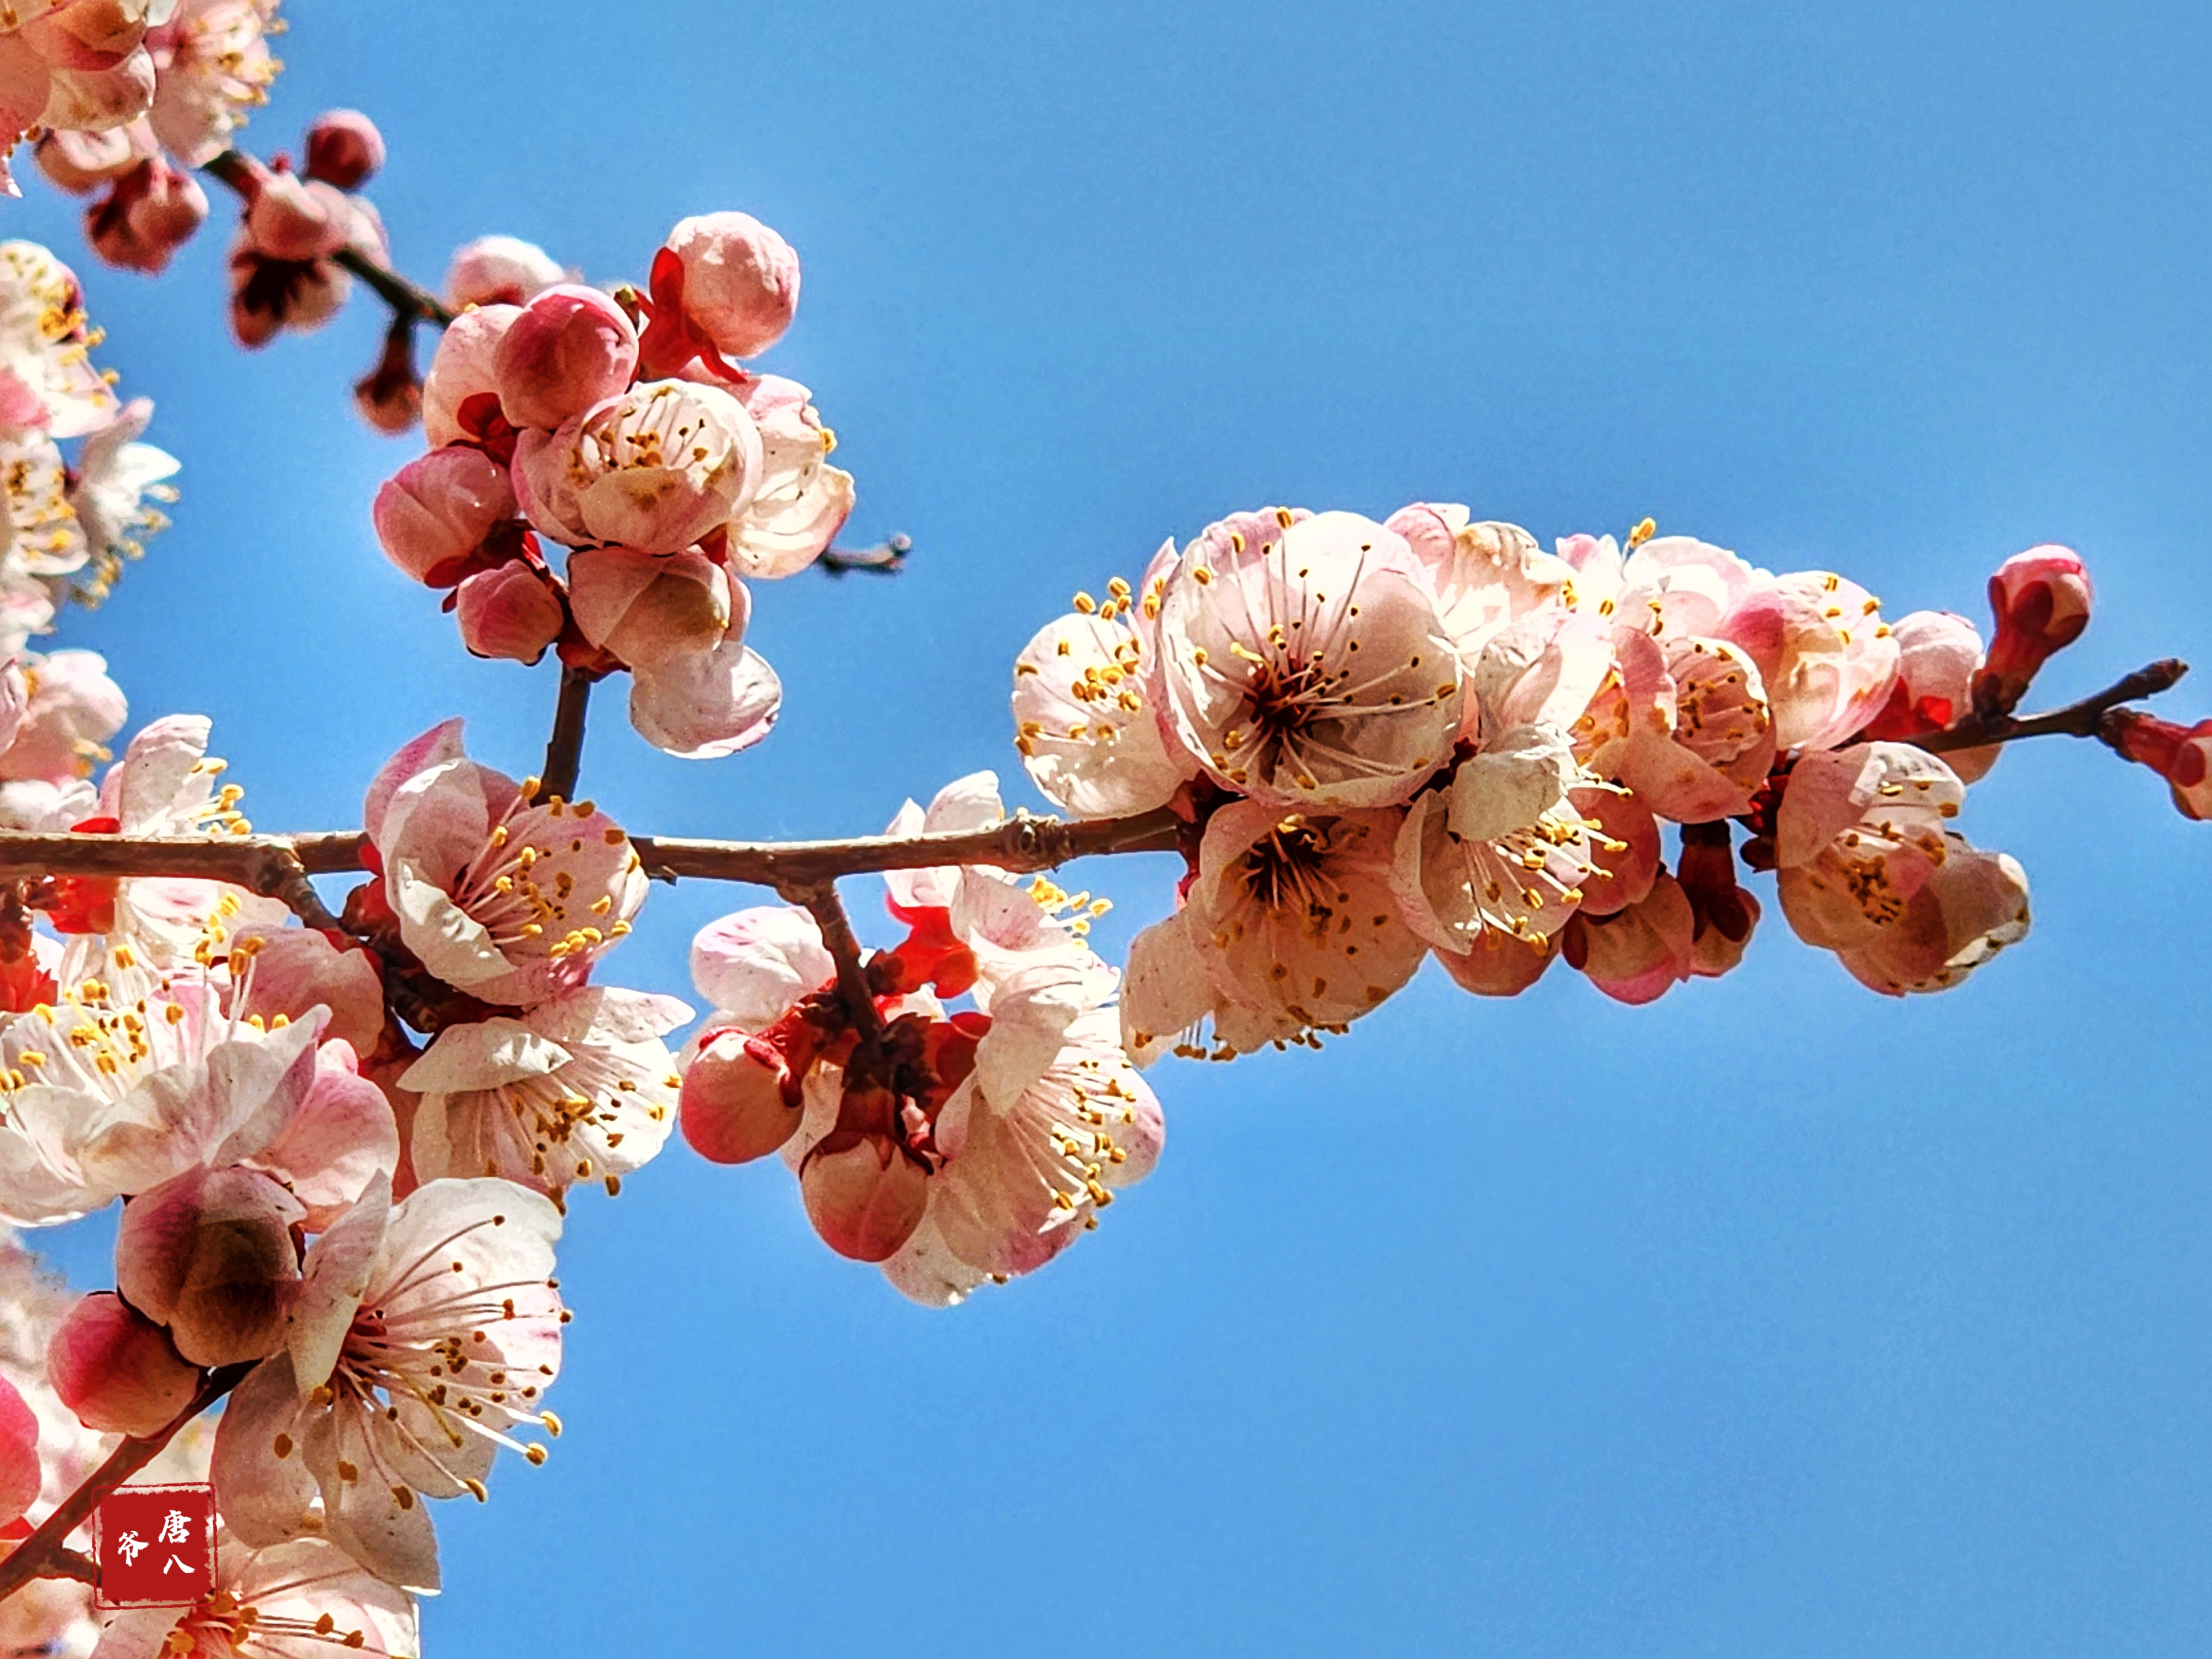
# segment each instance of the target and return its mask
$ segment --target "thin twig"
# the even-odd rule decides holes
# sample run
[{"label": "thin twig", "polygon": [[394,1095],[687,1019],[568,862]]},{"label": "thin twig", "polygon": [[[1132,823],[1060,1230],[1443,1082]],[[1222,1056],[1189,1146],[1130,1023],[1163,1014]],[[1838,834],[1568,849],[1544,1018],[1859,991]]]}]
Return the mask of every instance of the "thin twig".
[{"label": "thin twig", "polygon": [[[421,318],[442,326],[453,321],[456,313],[434,294],[348,246],[330,256],[333,263],[358,277],[380,296],[398,318]],[[260,162],[234,149],[223,152],[204,164],[202,169],[250,203],[264,169]]]},{"label": "thin twig", "polygon": [[861,1037],[871,1042],[882,1036],[884,1027],[866,975],[860,945],[832,880],[812,883],[791,882],[779,885],[779,894],[788,902],[803,905],[813,916],[836,964],[839,994]]},{"label": "thin twig", "polygon": [[[1073,821],[1020,817],[984,830],[905,836],[878,836],[824,841],[763,842],[636,836],[632,841],[647,873],[659,879],[720,879],[777,888],[811,886],[844,875],[939,866],[991,866],[1016,874],[1047,870],[1079,857],[1176,849],[1185,826],[1170,811],[1162,809],[1127,817]],[[228,881],[285,901],[295,875],[358,872],[367,837],[359,830],[199,839],[0,830],[0,882],[53,875],[121,877],[159,875]]]},{"label": "thin twig", "polygon": [[901,532],[871,548],[854,550],[832,547],[822,554],[816,562],[816,568],[834,577],[854,572],[890,575],[901,570],[912,548],[911,539]]},{"label": "thin twig", "polygon": [[2168,690],[2185,675],[2188,665],[2178,659],[2165,659],[2144,666],[2101,691],[2063,708],[2023,718],[1971,716],[1942,731],[1907,740],[1929,752],[1945,753],[2045,735],[2098,736],[2106,713],[2118,705]]},{"label": "thin twig", "polygon": [[539,799],[557,798],[566,800],[574,795],[578,779],[592,676],[564,664],[562,670],[554,724],[548,744],[540,784]]},{"label": "thin twig", "polygon": [[237,1386],[254,1367],[251,1361],[210,1370],[191,1402],[165,1425],[152,1435],[129,1437],[24,1540],[0,1563],[0,1602],[6,1600],[33,1579],[43,1577],[77,1577],[76,1564],[84,1559],[66,1548],[67,1538],[84,1524],[100,1499],[155,1458],[185,1425]]}]

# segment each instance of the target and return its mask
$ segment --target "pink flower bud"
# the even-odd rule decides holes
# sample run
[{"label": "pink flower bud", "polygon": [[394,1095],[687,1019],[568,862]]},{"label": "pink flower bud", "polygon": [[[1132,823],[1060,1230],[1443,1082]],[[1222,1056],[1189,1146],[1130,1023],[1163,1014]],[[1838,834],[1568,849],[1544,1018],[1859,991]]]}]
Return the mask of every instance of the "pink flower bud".
[{"label": "pink flower bud", "polygon": [[272,259],[257,251],[250,236],[242,233],[229,254],[230,304],[229,318],[234,337],[247,349],[259,349],[285,328],[305,332],[319,326],[340,311],[350,292],[351,276],[324,259],[299,262]]},{"label": "pink flower bud", "polygon": [[457,588],[457,617],[465,647],[476,655],[535,664],[560,636],[565,618],[561,602],[547,585],[547,579],[525,560],[514,559],[496,568],[468,576]]},{"label": "pink flower bud", "polygon": [[175,252],[198,232],[210,214],[208,199],[196,179],[154,157],[118,179],[106,192],[86,210],[86,236],[96,256],[111,265],[149,274],[161,273]]},{"label": "pink flower bud", "polygon": [[367,115],[349,109],[326,112],[309,127],[306,138],[306,172],[308,177],[349,191],[356,189],[383,166],[386,154],[385,143],[374,122]]},{"label": "pink flower bud", "polygon": [[1739,966],[1761,912],[1756,898],[1737,884],[1734,848],[1725,832],[1715,838],[1698,839],[1686,832],[1676,872],[1694,917],[1691,970],[1698,976],[1717,977]]},{"label": "pink flower bud", "polygon": [[810,1220],[825,1243],[842,1255],[862,1261],[879,1262],[893,1255],[919,1226],[928,1205],[928,1175],[889,1141],[872,1134],[840,1151],[811,1152],[801,1173],[802,1198]]},{"label": "pink flower bud", "polygon": [[776,232],[742,212],[726,211],[686,218],[675,226],[665,243],[683,266],[682,308],[721,352],[738,358],[754,356],[771,346],[790,326],[799,295],[800,275],[797,254]]},{"label": "pink flower bud", "polygon": [[452,586],[467,574],[470,562],[496,528],[514,518],[516,504],[507,471],[479,450],[459,445],[434,450],[410,462],[379,489],[372,512],[377,535],[389,558],[410,576],[433,586]]},{"label": "pink flower bud", "polygon": [[245,225],[255,252],[268,258],[289,262],[302,262],[327,257],[346,246],[353,226],[353,209],[343,191],[326,183],[302,179],[288,173],[274,173],[267,178],[247,210]]},{"label": "pink flower bud", "polygon": [[570,558],[568,569],[571,609],[586,638],[633,666],[657,667],[676,657],[711,650],[728,632],[732,616],[732,584],[726,570],[694,549],[666,556],[649,556],[625,548],[580,549]]},{"label": "pink flower bud", "polygon": [[457,309],[495,303],[520,307],[547,289],[563,281],[566,272],[550,255],[536,245],[512,236],[495,234],[477,238],[456,251],[445,278],[448,301]]},{"label": "pink flower bud", "polygon": [[200,1370],[178,1354],[167,1331],[109,1291],[84,1296],[71,1306],[49,1341],[46,1358],[47,1374],[61,1400],[88,1428],[103,1431],[149,1436],[169,1422],[190,1402],[199,1383]]},{"label": "pink flower bud", "polygon": [[1977,698],[1989,698],[2003,712],[2014,708],[2045,661],[2082,635],[2089,621],[2094,592],[2083,563],[2070,549],[2046,544],[2011,557],[1990,578],[1989,599],[1996,625],[1985,665],[1975,683]]},{"label": "pink flower bud", "polygon": [[376,365],[353,387],[357,408],[371,428],[386,435],[398,436],[410,429],[420,417],[423,389],[414,364],[412,320],[403,325],[395,325],[389,332]]},{"label": "pink flower bud", "polygon": [[2168,781],[2176,806],[2185,817],[2199,822],[2212,817],[2212,719],[2189,728],[2133,709],[2116,709],[2106,717],[2106,738],[2124,757],[2150,768]]},{"label": "pink flower bud", "polygon": [[40,139],[34,154],[37,166],[51,184],[69,193],[82,196],[131,171],[158,153],[159,147],[143,122],[99,132],[52,131]]},{"label": "pink flower bud", "polygon": [[563,283],[544,289],[523,307],[499,344],[493,367],[503,413],[515,427],[551,428],[627,387],[637,362],[637,336],[630,319],[610,296],[586,286]]},{"label": "pink flower bud", "polygon": [[143,1315],[167,1326],[179,1354],[200,1365],[222,1365],[264,1357],[280,1345],[300,1267],[289,1228],[306,1213],[298,1201],[273,1179],[255,1170],[234,1166],[213,1170],[196,1167],[128,1201],[118,1229],[116,1254],[117,1288]]},{"label": "pink flower bud", "polygon": [[[1972,714],[1972,685],[1984,657],[1979,634],[1967,619],[1948,612],[1918,611],[1906,615],[1895,624],[1893,632],[1900,649],[1899,677],[1887,703],[1860,735],[1864,739],[1905,741],[1948,727]],[[2001,744],[1948,753],[1946,758],[1961,781],[1971,782],[1984,775],[2002,752]]]},{"label": "pink flower bud", "polygon": [[1559,957],[1559,933],[1548,935],[1540,947],[1497,929],[1487,930],[1463,954],[1434,949],[1435,957],[1455,982],[1473,994],[1497,997],[1515,997],[1533,986]]},{"label": "pink flower bud", "polygon": [[11,1382],[0,1376],[0,1522],[14,1522],[40,1497],[43,1481],[40,1454],[40,1427],[37,1417]]},{"label": "pink flower bud", "polygon": [[684,1072],[679,1102],[679,1124],[684,1138],[700,1155],[720,1164],[740,1164],[780,1150],[797,1129],[803,1117],[796,1091],[787,1094],[790,1070],[782,1054],[766,1039],[726,1029],[706,1042]]},{"label": "pink flower bud", "polygon": [[497,383],[493,367],[500,341],[519,315],[518,306],[489,303],[463,313],[443,331],[425,382],[422,415],[425,441],[434,446],[447,445],[465,435],[456,416],[463,404],[473,395],[495,393]]}]

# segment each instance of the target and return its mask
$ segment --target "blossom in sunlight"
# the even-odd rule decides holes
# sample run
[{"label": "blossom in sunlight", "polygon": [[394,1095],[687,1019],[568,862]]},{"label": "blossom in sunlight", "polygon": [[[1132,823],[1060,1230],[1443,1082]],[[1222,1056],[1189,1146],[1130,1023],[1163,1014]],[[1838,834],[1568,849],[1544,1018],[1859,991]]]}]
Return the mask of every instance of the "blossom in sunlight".
[{"label": "blossom in sunlight", "polygon": [[447,300],[457,310],[499,305],[519,307],[566,277],[562,267],[538,246],[513,236],[495,234],[476,238],[456,251],[449,264],[445,283]]},{"label": "blossom in sunlight", "polygon": [[461,721],[452,720],[424,733],[389,760],[369,787],[364,820],[382,868],[383,895],[405,944],[437,978],[485,1002],[511,1006],[532,1003],[582,983],[592,964],[626,934],[646,896],[647,879],[626,835],[590,802],[565,803],[469,759],[462,748]]},{"label": "blossom in sunlight", "polygon": [[318,1530],[380,1580],[407,1589],[436,1590],[440,1578],[434,1527],[422,1499],[486,1495],[484,1479],[501,1445],[544,1462],[544,1447],[514,1437],[525,1425],[560,1431],[541,1400],[559,1370],[564,1310],[550,1278],[561,1216],[548,1198],[500,1179],[429,1181],[395,1205],[380,1183],[309,1247],[285,1348],[250,1372],[232,1398],[218,1428],[212,1470],[227,1522],[242,1541],[267,1549]]},{"label": "blossom in sunlight", "polygon": [[462,643],[474,656],[532,664],[538,662],[561,635],[568,617],[560,598],[542,563],[520,557],[465,577],[455,589],[455,613]]},{"label": "blossom in sunlight", "polygon": [[159,0],[81,0],[74,4],[47,3],[9,9],[0,19],[0,190],[10,196],[21,194],[9,173],[9,153],[21,137],[39,127],[97,134],[125,125],[147,112],[155,94],[156,68],[145,44],[149,17]]},{"label": "blossom in sunlight", "polygon": [[432,450],[408,463],[379,489],[371,512],[379,541],[393,563],[412,578],[433,586],[451,586],[476,571],[501,567],[521,545],[514,495],[507,469],[479,449],[458,444]]},{"label": "blossom in sunlight", "polygon": [[708,760],[735,753],[763,739],[773,726],[781,707],[781,684],[773,668],[744,641],[750,601],[742,583],[732,583],[730,620],[721,636],[708,650],[675,653],[659,663],[634,668],[629,712],[633,726],[648,743],[680,758]]},{"label": "blossom in sunlight", "polygon": [[179,1659],[189,1654],[222,1659],[332,1659],[349,1652],[373,1659],[410,1659],[418,1653],[417,1616],[411,1597],[368,1572],[328,1540],[306,1536],[260,1550],[246,1547],[228,1527],[217,1532],[214,1592],[188,1608],[126,1608],[110,1615],[91,1659]]},{"label": "blossom in sunlight", "polygon": [[1673,876],[1661,871],[1644,896],[1608,915],[1576,916],[1561,934],[1560,951],[1571,967],[1584,974],[1596,988],[1618,1001],[1637,1006],[1653,1000],[1676,984],[1688,981],[1693,972],[1696,919],[1683,889]]},{"label": "blossom in sunlight", "polygon": [[179,1414],[198,1389],[201,1370],[178,1353],[167,1330],[113,1293],[101,1292],[78,1298],[52,1337],[47,1352],[48,1375],[61,1399],[88,1429],[150,1436]]},{"label": "blossom in sunlight", "polygon": [[643,383],[566,420],[556,431],[525,431],[517,445],[514,477],[522,509],[538,531],[567,544],[612,544],[653,554],[674,553],[726,525],[750,503],[762,480],[763,449],[760,429],[742,403],[725,390],[682,380]]},{"label": "blossom in sunlight", "polygon": [[1170,729],[1215,781],[1273,807],[1326,809],[1382,807],[1407,799],[1449,755],[1461,720],[1462,668],[1440,618],[1431,580],[1402,536],[1355,514],[1333,513],[1299,520],[1286,514],[1191,544],[1166,579],[1158,619],[1159,674]]},{"label": "blossom in sunlight", "polygon": [[690,1008],[672,998],[591,985],[560,994],[518,1016],[446,1026],[399,1079],[402,1086],[419,1095],[410,1147],[416,1177],[495,1176],[550,1194],[557,1203],[571,1184],[600,1181],[610,1192],[659,1152],[673,1127],[680,1077],[662,1037],[692,1018]]},{"label": "blossom in sunlight", "polygon": [[[72,649],[24,655],[19,661],[29,702],[10,744],[0,751],[0,798],[7,798],[10,785],[27,783],[81,787],[82,793],[70,796],[70,805],[82,807],[69,821],[91,815],[96,809],[97,793],[86,783],[98,763],[112,758],[105,744],[125,723],[129,708],[125,696],[107,673],[106,659],[94,652]],[[25,823],[12,827],[66,829],[68,823]]]},{"label": "blossom in sunlight", "polygon": [[149,425],[154,407],[149,399],[137,398],[125,404],[109,422],[88,434],[80,448],[69,501],[82,533],[92,572],[82,586],[83,597],[94,603],[105,598],[121,573],[123,562],[143,554],[143,538],[167,527],[169,521],[158,505],[174,501],[178,492],[167,481],[179,471],[179,463],[164,450],[141,441]]},{"label": "blossom in sunlight", "polygon": [[[1906,741],[1945,729],[1972,714],[1972,684],[1984,659],[1978,631],[1965,618],[1948,612],[1916,611],[1899,618],[1893,629],[1900,650],[1899,673],[1888,702],[1863,731],[1869,739]],[[1947,752],[1945,759],[1961,781],[1970,783],[1986,775],[2002,750],[1998,745]]]},{"label": "blossom in sunlight", "polygon": [[1159,694],[1145,638],[1129,620],[1133,597],[1127,581],[1115,578],[1103,605],[1079,594],[1076,610],[1046,624],[1015,659],[1012,703],[1017,748],[1034,783],[1059,805],[1081,816],[1134,814],[1164,805],[1198,769],[1196,762],[1164,734],[1160,723]]},{"label": "blossom in sunlight", "polygon": [[228,147],[251,110],[266,102],[268,88],[282,66],[269,51],[268,36],[282,28],[276,15],[280,0],[176,0],[166,20],[149,31],[147,42],[156,75],[149,123],[161,141],[185,167],[202,167]]},{"label": "blossom in sunlight", "polygon": [[1291,815],[1255,801],[1238,801],[1217,810],[1205,829],[1196,874],[1176,915],[1142,932],[1133,943],[1120,1005],[1127,1052],[1141,1065],[1169,1049],[1200,1054],[1195,1028],[1210,1018],[1217,1057],[1295,1042],[1311,1042],[1376,1007],[1409,979],[1427,951],[1427,943],[1402,920],[1393,885],[1393,859],[1406,815],[1395,810]]},{"label": "blossom in sunlight", "polygon": [[488,398],[494,412],[497,407],[497,383],[493,367],[501,338],[520,313],[518,304],[485,303],[461,313],[442,332],[424,381],[422,417],[425,440],[435,448],[471,435],[460,423],[460,413],[473,398]]},{"label": "blossom in sunlight", "polygon": [[756,579],[777,579],[804,570],[828,549],[854,509],[855,484],[852,475],[826,463],[835,447],[834,434],[823,425],[806,386],[775,375],[752,376],[739,393],[758,430],[763,452],[759,481],[751,499],[727,526],[727,557],[734,572]]},{"label": "blossom in sunlight", "polygon": [[[1571,578],[1571,569],[1562,558],[1543,553],[1534,538],[1520,526],[1474,520],[1464,505],[1417,503],[1392,514],[1386,526],[1404,538],[1426,573],[1436,592],[1443,628],[1466,671],[1471,672],[1488,643],[1508,625],[1555,606]],[[1468,710],[1470,725],[1479,710]]]},{"label": "blossom in sunlight", "polygon": [[[684,219],[672,228],[654,270],[655,303],[679,311],[683,319],[714,351],[737,359],[755,356],[774,344],[791,325],[798,301],[801,276],[797,254],[781,235],[748,214],[726,210]],[[678,358],[683,345],[661,346],[658,341],[657,371],[673,372],[696,354],[696,349]],[[664,335],[675,331],[661,324]]]},{"label": "blossom in sunlight", "polygon": [[121,405],[111,386],[90,362],[89,352],[100,336],[82,309],[82,290],[73,272],[46,249],[27,240],[0,241],[0,427],[37,427],[58,440],[84,435],[112,419]]},{"label": "blossom in sunlight", "polygon": [[1868,988],[1892,995],[1948,990],[2005,947],[2026,937],[2031,925],[2028,883],[2023,868],[2008,854],[1974,848],[1954,832],[1945,835],[1947,855],[1907,902],[1901,915],[1864,945],[1837,952],[1843,966]]}]

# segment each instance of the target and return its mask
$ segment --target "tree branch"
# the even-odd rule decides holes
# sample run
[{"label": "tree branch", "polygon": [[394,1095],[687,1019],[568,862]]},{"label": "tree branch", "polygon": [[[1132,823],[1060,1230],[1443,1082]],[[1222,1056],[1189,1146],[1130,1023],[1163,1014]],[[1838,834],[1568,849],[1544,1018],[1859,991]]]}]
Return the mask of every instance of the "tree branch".
[{"label": "tree branch", "polygon": [[538,799],[572,799],[578,779],[590,694],[594,677],[565,664],[562,669],[554,724],[548,744],[538,793]]},{"label": "tree branch", "polygon": [[901,570],[912,547],[911,538],[900,532],[870,548],[856,550],[831,547],[817,559],[815,567],[833,578],[856,571],[884,575],[895,574]]},{"label": "tree branch", "polygon": [[[882,836],[836,840],[776,842],[636,836],[632,841],[648,874],[663,880],[713,879],[801,890],[846,875],[947,865],[988,865],[1016,874],[1047,870],[1079,857],[1177,849],[1187,825],[1166,808],[1128,817],[1065,821],[1020,816],[988,829],[902,837]],[[313,926],[335,926],[304,881],[307,875],[358,872],[367,837],[359,830],[213,838],[146,837],[0,830],[0,882],[58,875],[119,878],[157,875],[224,880],[285,902]]]},{"label": "tree branch", "polygon": [[1932,753],[1945,753],[2044,735],[2098,736],[2105,714],[2118,705],[2168,690],[2185,675],[2188,665],[2178,659],[2165,659],[2144,666],[2101,691],[2063,708],[2023,718],[1972,715],[1942,731],[1906,740]]},{"label": "tree branch", "polygon": [[195,1397],[167,1424],[150,1436],[129,1437],[22,1542],[0,1563],[0,1601],[3,1601],[36,1577],[78,1577],[85,1558],[66,1547],[66,1540],[88,1519],[100,1500],[155,1458],[185,1425],[240,1383],[254,1365],[249,1361],[209,1371]]},{"label": "tree branch", "polygon": [[787,901],[805,906],[815,918],[826,945],[836,963],[839,994],[863,1040],[872,1041],[882,1037],[884,1027],[866,975],[860,945],[832,879],[812,883],[791,882],[779,885],[779,894]]},{"label": "tree branch", "polygon": [[[442,326],[453,321],[456,313],[439,296],[348,246],[331,256],[332,262],[358,277],[383,300],[398,319],[425,319]],[[203,170],[250,203],[264,168],[258,161],[233,149],[222,153],[204,165]]]}]

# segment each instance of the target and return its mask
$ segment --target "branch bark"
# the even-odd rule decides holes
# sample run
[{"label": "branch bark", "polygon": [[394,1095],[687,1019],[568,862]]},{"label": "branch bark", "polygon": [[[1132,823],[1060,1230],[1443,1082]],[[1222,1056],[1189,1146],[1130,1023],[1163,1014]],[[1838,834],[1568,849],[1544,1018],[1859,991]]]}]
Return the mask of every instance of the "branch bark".
[{"label": "branch bark", "polygon": [[0,1562],[0,1601],[3,1601],[35,1578],[45,1577],[80,1577],[88,1564],[82,1555],[67,1547],[66,1539],[86,1522],[101,1498],[118,1487],[158,1455],[185,1425],[234,1388],[253,1367],[247,1362],[209,1371],[199,1390],[182,1411],[154,1435],[126,1437],[99,1468],[59,1504],[45,1522]]},{"label": "branch bark", "polygon": [[[1042,871],[1084,856],[1176,850],[1186,825],[1170,811],[1162,809],[1129,817],[1073,821],[1020,816],[990,829],[903,837],[884,836],[780,842],[636,836],[632,841],[647,872],[659,880],[713,879],[801,890],[846,875],[947,865],[988,865],[1016,874]],[[314,927],[336,926],[305,880],[307,875],[358,872],[367,836],[359,830],[212,838],[147,837],[0,830],[0,882],[57,875],[117,878],[158,875],[222,880],[283,900]]]},{"label": "branch bark", "polygon": [[566,665],[562,667],[555,720],[548,744],[538,799],[558,798],[564,800],[573,797],[577,782],[593,676]]},{"label": "branch bark", "polygon": [[1945,753],[2045,735],[2065,735],[2085,738],[2100,736],[2104,715],[2117,706],[2168,690],[2188,672],[2187,664],[2178,659],[2164,659],[2144,666],[2093,696],[2055,710],[2021,718],[2002,715],[1989,719],[1976,714],[1940,732],[1910,739],[1914,745],[1933,753]]},{"label": "branch bark", "polygon": [[873,1041],[883,1036],[884,1025],[867,979],[860,947],[832,879],[812,883],[793,882],[779,885],[779,895],[789,902],[804,905],[815,918],[825,944],[836,963],[839,994],[863,1040]]}]

